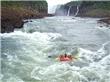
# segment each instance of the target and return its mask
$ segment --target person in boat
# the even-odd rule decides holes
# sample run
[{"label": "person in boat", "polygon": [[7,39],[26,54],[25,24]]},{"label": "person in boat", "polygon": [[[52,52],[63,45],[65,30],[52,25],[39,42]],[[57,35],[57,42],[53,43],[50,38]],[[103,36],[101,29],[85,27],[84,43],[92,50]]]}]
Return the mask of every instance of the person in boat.
[{"label": "person in boat", "polygon": [[73,59],[74,58],[70,55],[68,55],[65,53],[64,55],[60,55],[59,58],[60,61],[72,61]]},{"label": "person in boat", "polygon": [[[62,61],[71,61],[75,59],[77,59],[77,58],[71,55],[67,55],[66,53],[62,55],[60,55],[57,57],[56,58],[57,60]],[[54,58],[52,56],[48,56],[48,58]]]}]

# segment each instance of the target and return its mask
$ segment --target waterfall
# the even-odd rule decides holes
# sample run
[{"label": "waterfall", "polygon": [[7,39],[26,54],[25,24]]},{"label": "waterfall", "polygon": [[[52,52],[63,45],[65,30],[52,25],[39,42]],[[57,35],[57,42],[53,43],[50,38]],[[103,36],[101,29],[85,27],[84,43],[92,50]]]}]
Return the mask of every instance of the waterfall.
[{"label": "waterfall", "polygon": [[48,13],[51,14],[55,14],[55,13],[57,6],[58,5],[48,5]]},{"label": "waterfall", "polygon": [[[77,16],[77,15],[79,11],[79,6],[78,4],[76,12],[74,16],[74,17]],[[69,6],[68,13],[67,11],[67,16],[70,16],[70,11],[72,6]]]},{"label": "waterfall", "polygon": [[71,15],[70,14],[70,10],[72,6],[69,6],[68,13],[67,11],[67,16]]},{"label": "waterfall", "polygon": [[74,16],[78,16],[77,15],[79,11],[79,4],[77,7],[77,10]]},{"label": "waterfall", "polygon": [[[51,14],[55,14],[56,9],[58,6],[59,5],[63,5],[73,0],[46,0],[48,4],[48,13]],[[69,14],[69,10],[70,12],[71,6],[68,11],[68,16]]]}]

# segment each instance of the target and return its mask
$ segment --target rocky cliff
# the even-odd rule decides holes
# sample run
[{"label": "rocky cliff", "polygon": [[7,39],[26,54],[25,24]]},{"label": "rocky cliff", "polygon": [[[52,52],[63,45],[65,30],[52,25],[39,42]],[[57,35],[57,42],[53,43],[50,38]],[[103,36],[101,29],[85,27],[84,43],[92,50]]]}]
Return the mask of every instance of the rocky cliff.
[{"label": "rocky cliff", "polygon": [[1,33],[9,32],[13,32],[14,30],[14,28],[22,28],[24,23],[23,20],[26,19],[39,18],[43,18],[41,17],[47,16],[47,2],[44,0],[45,1],[41,0],[43,1],[1,1]]},{"label": "rocky cliff", "polygon": [[84,17],[110,17],[110,1],[72,1],[68,3],[60,6],[60,8],[57,8],[56,13],[56,15],[61,15],[63,12],[63,15],[67,15],[69,9],[71,6],[70,12],[69,10],[70,14],[68,15],[73,16],[74,16],[77,11],[77,5],[79,7],[79,11],[77,15],[77,16]]}]

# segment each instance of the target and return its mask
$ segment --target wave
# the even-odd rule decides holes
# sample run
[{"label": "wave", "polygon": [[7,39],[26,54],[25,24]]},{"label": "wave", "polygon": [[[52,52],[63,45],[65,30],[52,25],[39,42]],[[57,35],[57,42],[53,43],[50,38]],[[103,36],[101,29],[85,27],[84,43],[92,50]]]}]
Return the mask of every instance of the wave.
[{"label": "wave", "polygon": [[[31,24],[26,23],[28,28],[24,28],[18,31],[14,31],[13,33],[8,33],[0,34],[1,38],[1,73],[0,78],[1,78],[3,82],[29,82],[27,81],[34,82],[109,82],[110,80],[110,41],[106,42],[107,43],[102,44],[102,41],[101,41],[103,37],[99,38],[99,36],[96,36],[97,32],[97,28],[92,27],[88,27],[86,26],[91,24],[93,27],[94,25],[94,21],[89,19],[87,20],[83,19],[83,20],[82,24],[84,24],[85,29],[84,28],[82,29],[82,25],[78,26],[80,21],[80,25],[82,20],[78,18],[78,22],[77,24],[75,20],[71,22],[69,17],[69,19],[66,19],[62,24],[63,20],[61,21],[54,19],[55,21],[53,27],[51,24],[52,24],[50,19],[44,19],[48,21],[39,20],[37,21],[32,21],[35,23]],[[65,54],[63,53],[71,54],[76,57],[78,58],[72,62],[60,62],[54,59],[57,57],[61,54]],[[98,41],[100,45],[101,43],[102,45],[99,49],[95,49],[94,51],[86,47],[82,47],[82,45],[88,46],[94,48],[94,46],[92,46],[93,42],[95,46],[95,41],[98,45]],[[50,24],[47,28],[45,28],[45,24]],[[88,37],[87,33],[89,33],[92,32]],[[80,29],[84,30],[86,31],[79,31],[79,29]],[[81,40],[83,39],[82,37],[86,38],[86,40]],[[48,56],[52,56],[52,58],[48,58]],[[42,26],[38,26],[35,24],[38,24]],[[106,41],[104,37],[103,42]],[[86,22],[85,23],[87,22],[87,25],[83,23]],[[72,24],[76,24],[76,27]],[[71,25],[71,27],[65,25]],[[30,29],[34,29],[31,31],[30,33]],[[76,36],[71,36],[72,34]],[[68,33],[66,30],[68,30],[69,29]],[[59,25],[56,24],[59,23]],[[56,29],[53,28],[57,27],[56,28]],[[62,19],[61,17],[60,20]],[[69,31],[72,30],[71,32]],[[99,34],[99,29],[98,32]],[[82,36],[80,35],[83,34]],[[90,44],[92,45],[87,45]]]},{"label": "wave", "polygon": [[[107,43],[104,43],[100,49],[94,52],[92,51],[81,48],[78,48],[78,56],[79,58],[73,62],[69,63],[61,62],[56,62],[53,64],[49,66],[45,67],[35,67],[31,73],[31,77],[38,80],[42,81],[43,80],[47,82],[50,82],[51,79],[51,82],[74,82],[72,81],[79,82],[94,82],[92,81],[97,82],[106,82],[110,81],[110,73],[106,73],[110,71],[109,66],[110,68],[110,62],[109,64],[110,58],[110,53],[107,53],[105,52],[110,51],[110,49],[108,49],[110,44],[110,42],[105,42]],[[97,59],[98,61],[95,60]],[[106,47],[108,48],[105,48]]]}]

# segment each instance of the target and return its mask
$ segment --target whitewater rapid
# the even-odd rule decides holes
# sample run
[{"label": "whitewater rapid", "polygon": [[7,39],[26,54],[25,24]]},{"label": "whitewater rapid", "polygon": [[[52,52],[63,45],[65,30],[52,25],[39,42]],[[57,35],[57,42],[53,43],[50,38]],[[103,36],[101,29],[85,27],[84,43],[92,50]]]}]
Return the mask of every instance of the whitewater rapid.
[{"label": "whitewater rapid", "polygon": [[[66,17],[59,16],[55,17],[47,17],[43,19],[33,19],[29,22],[24,24],[24,28],[23,28],[19,30],[17,29],[13,32],[12,33],[8,33],[0,34],[1,38],[1,72],[0,77],[2,81],[3,82],[110,82],[110,29],[109,29],[104,26],[100,29],[100,24],[97,23],[98,18],[81,18],[77,17],[71,18],[73,17]],[[78,59],[73,61],[74,62],[60,62],[56,60],[56,57],[61,54],[65,54],[63,53],[71,54],[78,57]],[[48,56],[52,56],[52,58],[48,58]]]}]

